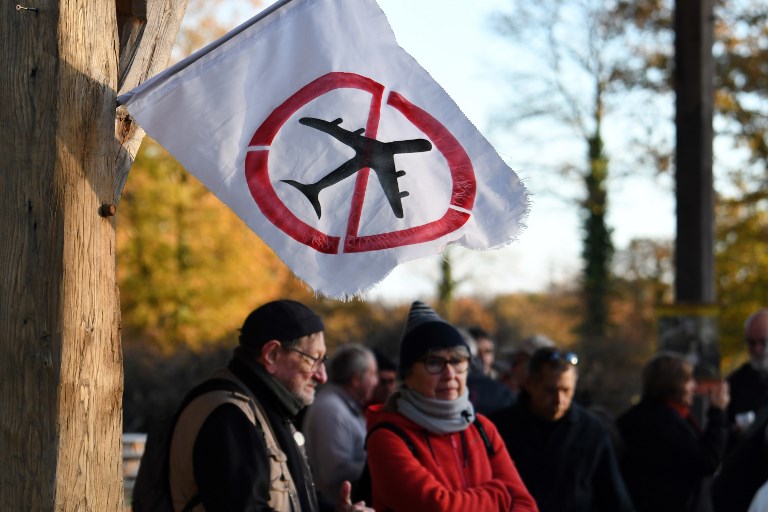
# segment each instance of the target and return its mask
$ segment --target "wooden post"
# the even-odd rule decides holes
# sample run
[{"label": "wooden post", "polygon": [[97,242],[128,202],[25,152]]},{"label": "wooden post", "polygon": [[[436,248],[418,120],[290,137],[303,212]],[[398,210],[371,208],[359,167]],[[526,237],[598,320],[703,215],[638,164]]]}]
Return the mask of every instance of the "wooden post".
[{"label": "wooden post", "polygon": [[[120,86],[130,87],[166,66],[186,5],[186,0],[133,1],[121,22],[134,21],[132,8],[146,5],[143,31],[119,47],[116,3],[82,0],[20,1],[19,8],[5,1],[0,19],[0,127],[0,337],[0,454],[0,510],[119,511],[123,505],[121,454],[123,380],[119,301],[115,275],[115,216],[103,214],[114,212],[124,180],[143,136],[124,115],[116,117],[116,98]],[[134,54],[121,70],[121,57],[129,48]]]}]

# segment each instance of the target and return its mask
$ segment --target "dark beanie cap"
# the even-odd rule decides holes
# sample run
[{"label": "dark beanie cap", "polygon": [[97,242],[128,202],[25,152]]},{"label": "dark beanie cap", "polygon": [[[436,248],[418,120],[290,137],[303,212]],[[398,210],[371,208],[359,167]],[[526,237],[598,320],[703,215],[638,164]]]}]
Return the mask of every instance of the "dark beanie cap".
[{"label": "dark beanie cap", "polygon": [[263,305],[249,314],[241,328],[239,341],[241,345],[259,349],[270,340],[288,341],[325,330],[321,318],[306,306],[298,302],[290,300],[277,300]]},{"label": "dark beanie cap", "polygon": [[406,325],[401,339],[400,352],[399,372],[400,378],[404,378],[406,373],[416,361],[428,353],[434,351],[454,348],[461,346],[465,348],[468,355],[470,351],[464,338],[458,330],[443,319],[423,302],[415,301],[412,305]]}]

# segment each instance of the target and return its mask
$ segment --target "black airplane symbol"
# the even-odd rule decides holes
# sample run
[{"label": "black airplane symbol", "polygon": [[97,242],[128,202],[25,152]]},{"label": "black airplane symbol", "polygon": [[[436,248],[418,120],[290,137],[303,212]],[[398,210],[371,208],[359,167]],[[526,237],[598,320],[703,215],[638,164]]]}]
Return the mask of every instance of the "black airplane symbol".
[{"label": "black airplane symbol", "polygon": [[332,122],[310,117],[300,118],[299,123],[327,133],[355,150],[355,155],[347,161],[313,184],[303,184],[293,180],[281,180],[302,192],[313,206],[319,219],[321,215],[321,208],[318,196],[321,191],[330,186],[335,184],[365,168],[369,168],[375,171],[384,192],[396,217],[403,218],[402,198],[408,196],[408,192],[400,192],[397,179],[405,175],[405,171],[395,171],[394,154],[423,152],[431,150],[432,145],[427,139],[417,139],[387,142],[383,142],[362,135],[364,127],[352,132],[338,126],[344,121],[340,117]]}]

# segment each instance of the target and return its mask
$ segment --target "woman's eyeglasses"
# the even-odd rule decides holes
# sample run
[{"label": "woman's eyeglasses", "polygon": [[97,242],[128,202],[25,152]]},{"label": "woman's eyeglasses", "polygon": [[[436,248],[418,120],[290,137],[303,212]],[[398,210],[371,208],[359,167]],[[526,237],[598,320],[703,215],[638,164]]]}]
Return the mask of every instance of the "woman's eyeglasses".
[{"label": "woman's eyeglasses", "polygon": [[439,374],[445,369],[446,365],[450,365],[453,370],[457,373],[465,373],[469,368],[469,358],[454,358],[448,359],[437,356],[427,356],[421,360],[427,372],[434,375]]},{"label": "woman's eyeglasses", "polygon": [[320,357],[314,357],[298,349],[292,347],[288,348],[283,347],[285,350],[292,351],[297,353],[311,361],[311,367],[313,372],[317,371],[320,367],[328,362],[328,358],[326,354]]}]

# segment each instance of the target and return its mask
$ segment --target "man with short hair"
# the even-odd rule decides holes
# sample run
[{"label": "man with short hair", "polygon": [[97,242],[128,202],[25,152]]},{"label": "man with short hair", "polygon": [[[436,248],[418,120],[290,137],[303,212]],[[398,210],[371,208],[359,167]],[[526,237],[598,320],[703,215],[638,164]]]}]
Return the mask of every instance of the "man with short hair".
[{"label": "man with short hair", "polygon": [[535,351],[528,362],[528,371],[517,404],[491,415],[490,419],[495,423],[523,480],[542,512],[610,511],[615,512],[629,512],[633,509],[620,473],[608,432],[599,419],[573,402],[578,377],[577,370],[578,358],[574,353],[561,351],[552,346]]},{"label": "man with short hair", "polygon": [[512,405],[516,399],[516,395],[504,384],[488,375],[484,370],[484,364],[488,361],[479,350],[480,344],[478,340],[484,341],[486,349],[489,341],[493,347],[493,342],[485,331],[478,328],[472,328],[466,329],[460,328],[459,331],[470,349],[472,361],[466,384],[469,391],[469,397],[476,411],[484,415],[489,416],[494,412]]},{"label": "man with short hair", "polygon": [[398,388],[397,366],[392,359],[380,350],[374,348],[373,352],[375,356],[378,370],[378,383],[374,389],[370,400],[367,405],[383,404]]},{"label": "man with short hair", "polygon": [[[177,416],[169,456],[170,487],[175,509],[180,510],[199,502],[207,512],[224,511],[317,511],[319,507],[309,467],[303,452],[303,437],[295,429],[293,419],[300,410],[314,401],[316,387],[327,380],[325,371],[326,351],[322,320],[305,305],[288,299],[266,303],[252,312],[242,326],[239,343],[229,364],[187,395]],[[368,511],[362,503],[351,505],[349,483],[340,492],[335,506],[338,511]],[[213,407],[204,408],[213,401]]]},{"label": "man with short hair", "polygon": [[493,379],[498,378],[498,374],[493,365],[495,357],[495,343],[488,332],[477,326],[468,328],[468,332],[474,341],[476,346],[476,355],[477,361],[482,365],[481,369],[482,373]]},{"label": "man with short hair", "polygon": [[757,411],[768,403],[768,346],[768,308],[763,308],[751,314],[747,319],[744,326],[744,332],[745,344],[749,354],[749,360],[727,377],[729,385],[731,399],[727,412],[727,416],[731,434],[730,448],[736,444],[756,419]]},{"label": "man with short hair", "polygon": [[320,390],[316,401],[306,412],[302,430],[307,440],[307,453],[318,490],[323,498],[330,501],[335,500],[344,481],[356,481],[361,475],[366,459],[365,443],[366,429],[364,406],[370,399],[378,380],[376,360],[372,351],[360,345],[353,344],[340,347],[329,364],[329,383]]}]

